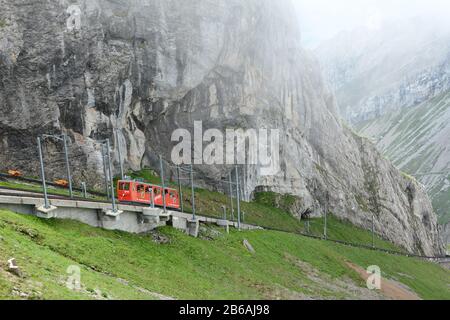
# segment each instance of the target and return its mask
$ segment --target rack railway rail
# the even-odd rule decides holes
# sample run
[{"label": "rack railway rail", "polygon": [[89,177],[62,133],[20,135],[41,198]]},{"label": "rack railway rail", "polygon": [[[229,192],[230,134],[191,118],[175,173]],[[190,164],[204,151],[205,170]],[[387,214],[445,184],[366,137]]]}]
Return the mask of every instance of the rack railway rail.
[{"label": "rack railway rail", "polygon": [[[38,184],[42,184],[42,180],[20,176],[13,176],[9,174],[4,173],[0,173],[0,181],[3,177],[3,179],[7,179],[20,181],[30,183]],[[69,188],[53,182],[47,181],[46,180],[46,184],[53,187],[64,190],[69,190]],[[104,193],[100,192],[91,190],[87,190],[87,191],[90,195],[102,197],[106,197],[108,196]],[[74,192],[75,191],[82,192],[85,191],[81,188],[73,187]]]}]

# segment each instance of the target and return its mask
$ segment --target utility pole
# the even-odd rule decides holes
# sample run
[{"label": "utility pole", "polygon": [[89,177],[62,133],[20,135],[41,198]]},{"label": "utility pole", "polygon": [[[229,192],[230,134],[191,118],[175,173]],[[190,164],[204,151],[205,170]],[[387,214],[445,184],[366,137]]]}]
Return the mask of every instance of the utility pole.
[{"label": "utility pole", "polygon": [[182,189],[180,178],[180,169],[179,165],[176,166],[177,172],[177,177],[179,190],[180,204],[181,208],[181,212],[185,213],[184,212],[183,198],[183,194]]},{"label": "utility pole", "polygon": [[192,204],[193,218],[194,222],[196,219],[195,198],[195,194],[193,178],[193,166],[191,163],[190,168],[190,176],[191,184],[192,200]]},{"label": "utility pole", "polygon": [[69,186],[69,192],[70,198],[73,198],[73,190],[71,173],[70,169],[68,153],[67,142],[67,135],[63,133],[62,138],[64,146],[65,158],[66,165],[67,175]]},{"label": "utility pole", "polygon": [[124,180],[124,174],[123,161],[121,151],[121,149],[119,137],[119,131],[117,128],[115,131],[117,147],[118,155],[119,159],[120,169],[121,179]]},{"label": "utility pole", "polygon": [[232,171],[230,171],[229,174],[229,187],[230,199],[231,217],[234,222],[234,216],[233,199],[233,188],[232,183],[233,185],[232,178]]},{"label": "utility pole", "polygon": [[108,183],[108,175],[107,170],[106,155],[105,146],[103,142],[101,146],[102,150],[103,165],[104,173],[104,178],[105,190],[107,197],[107,199],[110,199],[110,195]]},{"label": "utility pole", "polygon": [[107,155],[109,166],[109,173],[110,181],[111,193],[112,209],[114,213],[117,212],[115,201],[114,179],[113,178],[111,159],[110,152],[110,143],[109,138],[106,142]]},{"label": "utility pole", "polygon": [[329,191],[326,191],[326,202],[325,206],[326,210],[325,209],[324,224],[324,237],[326,241],[328,239],[327,230],[327,217],[329,209],[329,204],[330,198]]},{"label": "utility pole", "polygon": [[68,152],[67,141],[67,137],[66,133],[61,135],[42,135],[43,139],[48,138],[50,138],[58,140],[63,142],[65,160],[67,176],[67,178],[69,185],[69,192],[70,198],[73,198],[73,189],[71,173],[70,168]]},{"label": "utility pole", "polygon": [[227,220],[227,213],[226,206],[222,206],[223,212],[223,219],[226,220]]},{"label": "utility pole", "polygon": [[166,203],[165,180],[164,175],[163,160],[161,155],[159,156],[160,164],[160,171],[162,190],[163,203],[164,213],[168,212],[167,211]]},{"label": "utility pole", "polygon": [[87,192],[86,183],[84,182],[82,182],[81,185],[83,196],[86,200],[87,197]]},{"label": "utility pole", "polygon": [[372,247],[375,248],[375,233],[374,235],[375,230],[374,219],[374,214],[372,214]]},{"label": "utility pole", "polygon": [[151,192],[151,207],[154,208],[155,208],[155,204],[154,193],[154,189],[152,185]]},{"label": "utility pole", "polygon": [[240,196],[239,191],[240,193],[239,182],[239,172],[237,164],[235,167],[236,175],[236,192],[237,202],[238,220],[238,230],[240,230],[241,229],[240,224],[241,224],[240,207]]},{"label": "utility pole", "polygon": [[42,184],[44,195],[44,205],[45,209],[49,209],[50,207],[48,199],[46,183],[44,165],[43,160],[42,149],[41,138],[39,137],[37,138],[39,155],[40,162],[40,166],[41,174]]},{"label": "utility pole", "polygon": [[246,170],[245,163],[242,168],[243,175],[242,182],[243,188],[242,186],[243,191],[242,189],[243,196],[242,199],[245,201],[247,201],[246,183]]}]

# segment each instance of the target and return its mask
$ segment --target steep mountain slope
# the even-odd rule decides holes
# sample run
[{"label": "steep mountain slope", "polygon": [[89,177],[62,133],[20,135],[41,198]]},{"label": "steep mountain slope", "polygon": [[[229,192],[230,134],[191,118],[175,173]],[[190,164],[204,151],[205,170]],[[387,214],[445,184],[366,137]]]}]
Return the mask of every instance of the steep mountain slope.
[{"label": "steep mountain slope", "polygon": [[[450,115],[449,97],[450,87],[450,24],[436,16],[434,20],[424,17],[399,22],[386,24],[378,31],[362,29],[342,33],[335,38],[321,45],[316,51],[318,55],[328,82],[337,93],[337,98],[342,115],[348,122],[353,124],[362,135],[375,139],[378,147],[399,169],[417,177],[425,186],[432,198],[434,207],[444,224],[450,219],[449,202],[449,182],[447,173],[450,168],[450,129],[448,120]],[[424,176],[420,173],[442,173]]]},{"label": "steep mountain slope", "polygon": [[[297,23],[290,1],[251,0],[247,1],[157,0],[119,2],[110,0],[49,1],[41,0],[35,2],[0,0],[2,28],[0,76],[0,168],[17,167],[35,175],[37,171],[35,140],[36,134],[67,132],[72,140],[71,151],[76,180],[86,180],[90,185],[101,182],[102,165],[100,148],[96,141],[111,137],[114,129],[119,129],[119,141],[114,141],[114,158],[117,165],[117,146],[121,145],[125,153],[127,167],[138,169],[145,165],[156,167],[158,153],[170,159],[171,133],[178,128],[192,129],[194,120],[202,120],[204,128],[216,128],[223,132],[228,128],[263,128],[280,130],[280,172],[272,176],[262,176],[260,166],[247,167],[245,179],[249,193],[258,188],[297,195],[301,200],[301,210],[312,209],[317,216],[327,210],[368,229],[375,213],[377,233],[409,250],[429,255],[442,254],[444,248],[439,238],[436,219],[430,202],[422,187],[399,173],[376,149],[370,142],[357,136],[341,125],[333,97],[324,86],[316,61],[300,47]],[[231,166],[196,166],[200,178],[220,179],[228,176]],[[58,163],[48,162],[49,176],[63,175],[64,168]],[[50,142],[47,146],[47,154],[57,154],[58,147]]]},{"label": "steep mountain slope", "polygon": [[419,17],[412,19],[393,22],[385,22],[379,30],[371,30],[363,28],[341,33],[334,38],[321,44],[315,51],[319,58],[327,81],[335,91],[342,116],[350,123],[356,123],[378,117],[386,113],[400,108],[413,106],[430,99],[450,89],[450,24],[448,19],[444,20],[440,17]]},{"label": "steep mountain slope", "polygon": [[[433,204],[443,224],[450,221],[450,140],[450,91],[415,107],[390,113],[377,119],[360,124],[357,128],[364,134],[378,139],[377,145],[398,168],[417,177],[426,187],[432,199]],[[422,175],[422,173],[433,173],[429,175]]]}]

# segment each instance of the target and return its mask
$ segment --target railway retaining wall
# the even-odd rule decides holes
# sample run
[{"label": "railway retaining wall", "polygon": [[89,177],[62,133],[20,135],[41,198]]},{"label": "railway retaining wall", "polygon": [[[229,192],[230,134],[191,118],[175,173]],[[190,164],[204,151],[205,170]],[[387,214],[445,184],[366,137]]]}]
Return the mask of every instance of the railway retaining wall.
[{"label": "railway retaining wall", "polygon": [[[191,214],[173,211],[164,212],[164,209],[129,205],[117,205],[118,211],[113,213],[111,203],[82,201],[59,199],[49,199],[50,209],[44,209],[44,199],[24,196],[0,196],[0,208],[7,209],[21,214],[32,215],[47,219],[55,218],[60,219],[68,219],[78,221],[94,227],[98,227],[110,230],[118,230],[133,233],[145,233],[161,226],[170,225],[177,229],[181,230],[192,236],[197,237],[199,230],[199,224],[204,223],[215,224],[226,228],[233,227],[238,228],[237,223],[230,221],[213,218],[198,216],[194,219]],[[241,229],[248,230],[261,228],[245,224],[241,224]]]}]

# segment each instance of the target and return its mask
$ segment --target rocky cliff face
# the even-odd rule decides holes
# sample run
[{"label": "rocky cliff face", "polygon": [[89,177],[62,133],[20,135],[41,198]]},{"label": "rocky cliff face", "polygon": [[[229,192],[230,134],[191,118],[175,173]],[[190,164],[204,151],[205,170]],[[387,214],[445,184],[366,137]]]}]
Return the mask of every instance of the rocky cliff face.
[{"label": "rocky cliff face", "polygon": [[[299,196],[305,209],[312,208],[317,215],[326,209],[363,227],[370,227],[372,214],[376,214],[376,232],[413,252],[431,255],[442,254],[444,249],[439,238],[435,214],[421,185],[402,176],[387,160],[383,159],[372,144],[343,127],[338,119],[334,98],[325,88],[315,61],[300,47],[298,29],[289,1],[251,0],[247,1],[155,0],[115,1],[111,0],[69,1],[64,0],[12,1],[0,0],[0,62],[0,149],[1,169],[15,166],[36,173],[35,138],[37,134],[67,132],[71,138],[72,165],[76,167],[76,179],[95,183],[102,172],[100,147],[94,141],[112,137],[113,129],[119,129],[119,139],[113,139],[115,164],[117,164],[117,145],[126,151],[126,167],[137,169],[145,165],[154,166],[158,152],[170,159],[171,134],[175,128],[191,129],[195,120],[202,120],[204,128],[263,128],[280,130],[280,152],[281,172],[273,176],[262,176],[258,167],[252,166],[246,170],[247,189],[251,192],[258,187]],[[221,188],[209,180],[226,177],[231,168],[226,166],[196,166],[203,180],[212,187]],[[58,159],[60,150],[56,143],[48,143],[46,153]],[[48,162],[49,174],[62,174],[63,168],[56,162]]]},{"label": "rocky cliff face", "polygon": [[[450,221],[449,200],[450,187],[447,173],[450,167],[449,141],[450,83],[450,25],[448,21],[443,21],[438,17],[425,17],[392,23],[388,23],[378,30],[359,29],[342,33],[335,38],[322,44],[317,51],[327,82],[334,88],[342,116],[363,135],[374,139],[378,147],[399,169],[417,177],[420,182],[424,184],[432,199],[434,207],[443,223]],[[421,175],[424,173],[434,173],[430,175]]]},{"label": "rocky cliff face", "polygon": [[[442,228],[442,230],[444,241],[444,243],[450,244],[450,223],[446,223]],[[450,250],[447,249],[447,254],[449,254],[450,252]]]},{"label": "rocky cliff face", "polygon": [[449,146],[450,128],[450,91],[417,106],[388,113],[382,117],[364,122],[358,126],[358,130],[365,135],[376,139],[378,148],[400,169],[416,176],[419,181],[425,185],[433,204],[442,224],[450,222],[450,150]]}]

